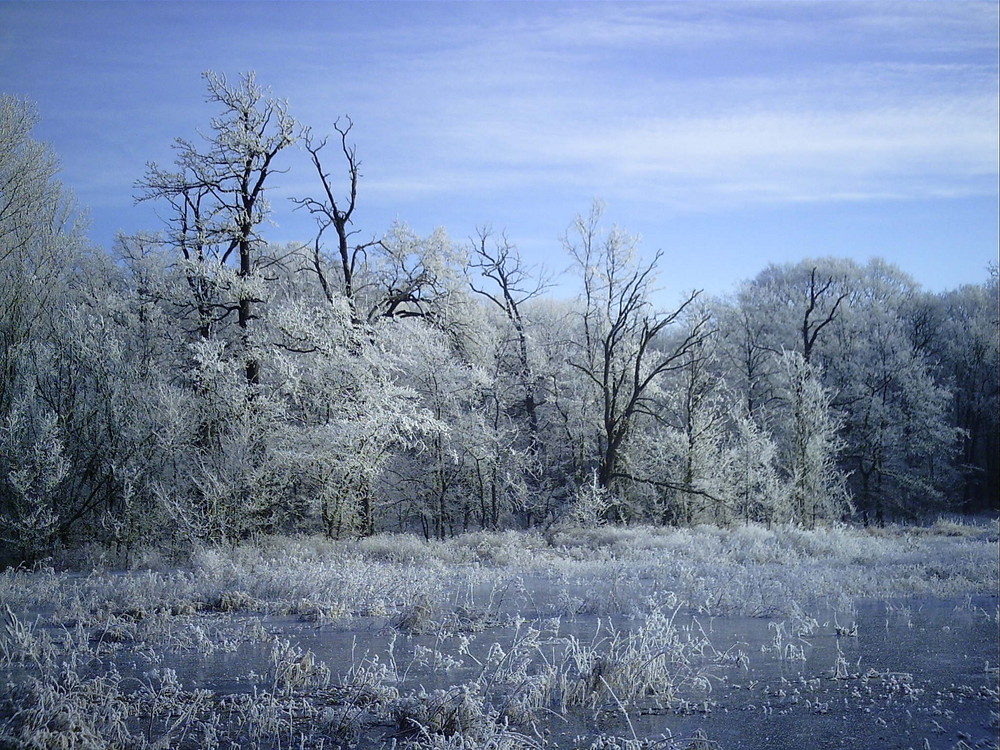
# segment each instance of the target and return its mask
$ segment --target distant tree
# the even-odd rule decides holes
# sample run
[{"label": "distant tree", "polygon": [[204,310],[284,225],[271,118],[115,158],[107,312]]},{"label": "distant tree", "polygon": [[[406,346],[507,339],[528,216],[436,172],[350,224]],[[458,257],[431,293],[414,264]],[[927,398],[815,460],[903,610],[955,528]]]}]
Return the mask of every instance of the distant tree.
[{"label": "distant tree", "polygon": [[761,388],[759,379],[768,368],[761,363],[768,357],[786,351],[798,351],[808,363],[815,357],[834,336],[838,321],[842,320],[852,287],[848,279],[856,274],[856,266],[850,262],[826,257],[822,259],[807,259],[795,264],[771,264],[753,279],[740,285],[736,298],[738,313],[732,322],[732,327],[740,331],[741,369],[752,375],[754,385]]},{"label": "distant tree", "polygon": [[726,524],[732,520],[735,506],[729,486],[730,434],[733,395],[720,368],[719,341],[709,310],[695,303],[687,309],[672,339],[673,344],[688,337],[695,328],[704,328],[704,335],[687,350],[670,373],[649,389],[650,407],[637,416],[635,431],[624,457],[622,473],[645,488],[632,490],[644,515],[657,523],[681,525],[696,523]]},{"label": "distant tree", "polygon": [[888,515],[912,517],[943,506],[952,478],[949,469],[959,436],[948,415],[949,392],[935,381],[933,363],[914,336],[914,328],[908,320],[919,297],[917,284],[899,269],[879,260],[862,267],[853,269],[848,280],[852,288],[843,319],[821,357],[826,374],[824,379],[843,418],[842,436],[846,442],[842,460],[857,507],[866,520],[882,524]]},{"label": "distant tree", "polygon": [[[859,512],[869,521],[882,522],[888,514],[915,515],[940,504],[950,480],[947,475],[956,436],[945,409],[949,394],[934,381],[934,366],[913,313],[918,296],[916,284],[900,270],[878,259],[863,266],[848,260],[827,258],[768,268],[741,289],[738,302],[745,319],[752,322],[753,347],[756,351],[797,352],[807,364],[819,367],[818,377],[841,421],[840,437],[846,442],[838,458]],[[765,368],[755,369],[754,403],[767,403],[779,383],[787,390],[787,375],[780,380]],[[754,417],[764,426],[777,412],[771,407]],[[780,442],[791,439],[791,432],[777,436]]]},{"label": "distant tree", "polygon": [[0,466],[5,470],[1,487],[3,504],[0,519],[0,539],[22,559],[29,560],[53,548],[61,527],[65,526],[64,511],[60,502],[59,488],[68,475],[70,467],[64,453],[64,442],[58,426],[57,415],[34,401],[34,393],[29,392],[6,412],[0,426]]},{"label": "distant tree", "polygon": [[50,348],[35,382],[36,393],[58,413],[65,457],[71,468],[62,486],[63,536],[100,540],[113,545],[126,559],[133,549],[163,531],[163,517],[155,503],[155,487],[170,456],[156,450],[157,391],[172,371],[162,343],[170,326],[140,300],[131,285],[135,279],[108,254],[89,256],[75,273],[73,303],[59,322],[61,345]]}]

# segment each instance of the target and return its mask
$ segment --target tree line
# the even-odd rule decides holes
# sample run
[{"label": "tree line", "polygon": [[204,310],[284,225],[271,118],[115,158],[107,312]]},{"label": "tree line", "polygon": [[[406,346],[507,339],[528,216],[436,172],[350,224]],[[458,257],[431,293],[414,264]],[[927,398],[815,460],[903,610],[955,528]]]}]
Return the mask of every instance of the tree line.
[{"label": "tree line", "polygon": [[[607,223],[599,202],[570,223],[562,242],[582,290],[572,301],[552,294],[552,279],[528,263],[505,233],[485,227],[462,243],[440,230],[423,237],[399,222],[380,235],[361,235],[352,218],[364,191],[349,118],[336,121],[332,137],[317,137],[249,74],[236,81],[206,73],[210,123],[199,140],[176,140],[172,166],[150,163],[136,182],[136,200],[155,202],[164,225],[118,239],[111,249],[91,247],[70,194],[57,181],[57,156],[31,137],[37,114],[29,101],[0,96],[0,532],[9,559],[34,559],[56,548],[95,542],[127,552],[145,544],[225,543],[262,533],[309,531],[342,538],[402,529],[440,538],[468,530],[550,526],[555,523],[818,523],[847,518],[878,524],[941,512],[998,509],[998,294],[995,266],[982,284],[931,294],[888,262],[819,258],[768,267],[724,297],[691,294],[669,310],[656,305],[654,290],[664,255],[642,256],[636,236]],[[314,236],[286,246],[267,242],[268,188],[292,147],[309,153],[315,191],[294,201],[317,222]]]}]

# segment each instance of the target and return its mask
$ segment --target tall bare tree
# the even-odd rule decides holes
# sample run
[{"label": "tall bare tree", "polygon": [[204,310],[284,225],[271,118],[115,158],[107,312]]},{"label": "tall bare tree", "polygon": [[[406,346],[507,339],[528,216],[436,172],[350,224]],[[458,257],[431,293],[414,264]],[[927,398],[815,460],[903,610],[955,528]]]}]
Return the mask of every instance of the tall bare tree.
[{"label": "tall bare tree", "polygon": [[708,335],[708,315],[697,320],[676,340],[667,341],[665,333],[699,295],[693,291],[675,310],[663,312],[655,309],[650,299],[658,263],[664,254],[657,252],[651,262],[641,262],[636,255],[637,239],[617,228],[605,233],[599,228],[604,207],[596,202],[589,215],[577,218],[563,243],[583,276],[582,338],[568,364],[583,374],[597,391],[602,411],[597,438],[598,448],[597,480],[600,488],[611,489],[616,481],[625,478],[618,467],[623,450],[638,415],[653,411],[652,386],[665,375],[685,366],[686,356]]},{"label": "tall bare tree", "polygon": [[538,451],[539,445],[538,403],[536,397],[535,380],[529,358],[527,329],[522,310],[525,304],[542,294],[550,286],[544,274],[532,279],[530,270],[523,261],[517,247],[510,242],[504,232],[497,236],[487,227],[478,229],[478,234],[472,246],[470,270],[492,284],[496,288],[490,289],[474,278],[470,278],[470,287],[476,293],[488,299],[501,309],[513,328],[517,350],[518,386],[522,395],[521,399],[530,431],[530,447],[533,453]]},{"label": "tall bare tree", "polygon": [[334,123],[347,176],[346,193],[339,198],[333,176],[323,164],[321,152],[328,144],[328,138],[314,139],[310,133],[306,134],[304,143],[320,181],[322,192],[320,199],[309,197],[293,199],[297,206],[304,208],[315,218],[318,228],[311,253],[310,264],[328,301],[334,302],[334,287],[323,248],[323,236],[331,227],[336,235],[336,264],[340,279],[340,290],[348,301],[355,324],[360,322],[356,297],[355,275],[366,258],[368,249],[381,244],[376,240],[352,245],[352,238],[359,231],[352,228],[357,202],[360,163],[355,145],[347,141],[354,122],[345,116],[343,126],[339,119]]}]

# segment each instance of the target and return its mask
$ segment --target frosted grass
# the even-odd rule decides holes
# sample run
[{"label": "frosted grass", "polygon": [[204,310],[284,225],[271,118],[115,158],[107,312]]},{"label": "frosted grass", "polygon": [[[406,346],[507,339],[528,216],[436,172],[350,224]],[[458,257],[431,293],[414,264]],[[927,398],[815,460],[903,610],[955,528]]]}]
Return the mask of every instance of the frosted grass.
[{"label": "frosted grass", "polygon": [[[1000,622],[996,599],[998,564],[997,526],[942,521],[925,529],[885,529],[761,527],[679,529],[602,527],[537,533],[469,534],[439,543],[393,534],[356,541],[276,537],[230,548],[199,550],[180,566],[119,571],[102,567],[99,553],[69,569],[8,570],[0,574],[0,668],[6,676],[0,707],[0,747],[426,748],[650,748],[713,747],[714,736],[733,741],[732,721],[719,714],[723,707],[760,707],[759,732],[781,726],[794,738],[791,715],[810,725],[843,701],[843,711],[861,712],[862,696],[889,721],[904,721],[887,707],[912,698],[911,712],[940,710],[936,723],[950,733],[948,713],[962,700],[970,712],[961,728],[996,710],[996,664],[961,665],[955,694],[939,691],[934,703],[906,664],[906,653],[873,636],[882,617],[887,635],[925,645],[959,643],[964,635],[995,632]],[[884,657],[893,664],[861,665]],[[908,732],[928,725],[924,716]]]}]

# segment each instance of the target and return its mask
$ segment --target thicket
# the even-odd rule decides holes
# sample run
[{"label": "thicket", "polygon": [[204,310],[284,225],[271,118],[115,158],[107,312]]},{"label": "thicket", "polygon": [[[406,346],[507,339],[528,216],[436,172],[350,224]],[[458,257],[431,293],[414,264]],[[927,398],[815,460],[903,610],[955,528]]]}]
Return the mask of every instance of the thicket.
[{"label": "thicket", "polygon": [[[421,237],[401,223],[367,236],[352,221],[363,192],[349,119],[336,122],[331,143],[312,134],[250,77],[205,76],[213,116],[199,141],[177,140],[171,168],[151,164],[136,184],[136,199],[155,201],[165,225],[103,249],[87,244],[74,203],[57,180],[57,158],[30,135],[37,116],[26,101],[0,96],[0,537],[8,560],[38,558],[58,548],[96,541],[127,554],[138,546],[233,542],[262,533],[316,531],[338,538],[404,529],[441,539],[467,530],[554,526],[562,522],[662,524],[815,523],[849,517],[872,523],[942,512],[998,509],[998,290],[996,268],[983,283],[940,294],[925,292],[901,270],[884,262],[820,258],[769,267],[724,298],[693,294],[666,311],[654,304],[655,275],[668,256],[642,257],[635,236],[606,224],[599,204],[570,224],[563,242],[583,289],[573,301],[554,297],[547,276],[526,262],[506,235],[485,229],[469,242],[452,242],[443,229]],[[279,247],[267,241],[268,188],[291,148],[304,148],[312,159],[315,192],[295,201],[318,220],[316,235]]]}]

